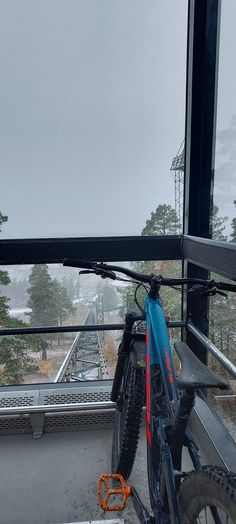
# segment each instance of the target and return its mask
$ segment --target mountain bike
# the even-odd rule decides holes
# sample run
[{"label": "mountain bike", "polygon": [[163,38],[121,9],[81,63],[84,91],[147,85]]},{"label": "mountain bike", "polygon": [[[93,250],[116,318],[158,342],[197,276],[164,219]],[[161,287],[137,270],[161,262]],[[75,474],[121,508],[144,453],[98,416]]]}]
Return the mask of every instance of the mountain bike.
[{"label": "mountain bike", "polygon": [[[147,275],[122,267],[101,263],[67,260],[64,265],[85,268],[80,273],[94,273],[104,278],[117,279],[118,272],[128,276],[137,286],[134,298],[141,314],[127,313],[121,342],[118,351],[118,357],[110,400],[116,402],[115,424],[112,448],[112,475],[102,475],[99,491],[101,507],[106,510],[123,509],[127,498],[130,494],[137,515],[141,523],[152,524],[194,524],[199,523],[236,524],[236,474],[215,466],[202,466],[198,447],[187,425],[194,404],[196,389],[213,387],[227,390],[228,383],[202,363],[185,343],[181,341],[174,344],[175,349],[181,363],[181,370],[176,378],[166,319],[160,296],[161,285],[176,288],[184,285],[186,292],[210,295],[222,294],[226,291],[236,291],[236,285],[210,280],[179,278],[165,278],[159,275]],[[152,514],[143,504],[135,488],[129,488],[126,482],[132,470],[137,447],[144,405],[146,409],[147,463],[149,492]],[[193,465],[193,471],[187,473],[182,470],[182,456],[183,448],[187,448]],[[115,493],[125,494],[121,505],[116,506],[109,504],[109,496]],[[137,298],[137,289],[144,285],[147,294],[142,309]],[[113,489],[108,486],[109,477],[118,478],[122,484],[121,489]],[[101,482],[104,482],[107,493],[105,500],[101,493]]]}]

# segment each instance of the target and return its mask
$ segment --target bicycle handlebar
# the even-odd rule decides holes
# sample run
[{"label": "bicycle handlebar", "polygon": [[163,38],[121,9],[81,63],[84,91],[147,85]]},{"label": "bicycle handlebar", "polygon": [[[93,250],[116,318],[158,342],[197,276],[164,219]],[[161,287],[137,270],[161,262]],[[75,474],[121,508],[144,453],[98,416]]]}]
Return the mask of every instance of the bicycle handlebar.
[{"label": "bicycle handlebar", "polygon": [[88,269],[93,270],[95,274],[99,274],[108,272],[108,279],[109,277],[109,272],[119,272],[124,274],[135,280],[139,280],[141,282],[151,283],[151,275],[144,274],[133,271],[127,268],[124,268],[120,266],[108,265],[102,262],[100,263],[76,260],[65,259],[63,263],[64,266],[76,267],[79,268],[79,267]]},{"label": "bicycle handlebar", "polygon": [[149,275],[138,272],[119,266],[107,264],[102,262],[100,263],[88,261],[84,261],[73,259],[65,259],[62,265],[71,267],[82,268],[89,270],[88,272],[92,272],[105,278],[115,279],[116,275],[115,272],[120,272],[137,281],[150,284],[154,277],[159,285],[172,286],[190,284],[196,285],[196,291],[201,291],[201,285],[202,288],[210,291],[212,289],[236,292],[236,284],[225,283],[223,282],[218,282],[214,280],[208,280],[193,278],[170,278],[152,274]]}]

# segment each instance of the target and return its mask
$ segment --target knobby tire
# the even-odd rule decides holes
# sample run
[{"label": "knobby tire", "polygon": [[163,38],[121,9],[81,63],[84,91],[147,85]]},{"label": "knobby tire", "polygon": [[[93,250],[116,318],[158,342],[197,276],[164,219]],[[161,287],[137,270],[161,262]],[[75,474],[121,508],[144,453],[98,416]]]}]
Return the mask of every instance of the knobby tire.
[{"label": "knobby tire", "polygon": [[[190,472],[186,477],[181,484],[178,499],[181,524],[192,524],[212,522],[232,524],[236,523],[236,474],[227,471],[222,468],[211,466],[203,466],[197,470]],[[225,516],[223,519],[221,512],[224,512]],[[214,515],[217,507],[217,515]],[[221,517],[218,519],[218,512]],[[210,506],[213,511],[213,516],[211,511]]]},{"label": "knobby tire", "polygon": [[144,403],[145,382],[144,369],[133,367],[131,361],[129,361],[127,367],[126,375],[123,380],[122,390],[123,398],[121,408],[119,408],[119,401],[116,408],[115,419],[115,425],[113,434],[112,453],[112,460],[111,464],[113,473],[118,473],[122,475],[124,479],[128,479],[131,473],[133,466],[137,449],[141,423],[142,417],[142,410]]}]

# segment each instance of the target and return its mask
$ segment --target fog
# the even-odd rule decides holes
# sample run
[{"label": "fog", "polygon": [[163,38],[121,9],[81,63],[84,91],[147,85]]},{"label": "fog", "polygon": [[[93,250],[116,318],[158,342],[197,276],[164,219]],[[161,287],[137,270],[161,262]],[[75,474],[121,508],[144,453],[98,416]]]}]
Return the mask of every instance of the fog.
[{"label": "fog", "polygon": [[186,64],[187,1],[125,0],[49,0],[44,2],[33,0],[2,0],[0,6],[0,32],[1,36],[0,55],[1,80],[0,89],[0,167],[2,176],[0,210],[9,217],[0,238],[10,238],[139,234],[151,212],[161,203],[169,203],[174,207],[174,180],[169,168],[184,136]]}]

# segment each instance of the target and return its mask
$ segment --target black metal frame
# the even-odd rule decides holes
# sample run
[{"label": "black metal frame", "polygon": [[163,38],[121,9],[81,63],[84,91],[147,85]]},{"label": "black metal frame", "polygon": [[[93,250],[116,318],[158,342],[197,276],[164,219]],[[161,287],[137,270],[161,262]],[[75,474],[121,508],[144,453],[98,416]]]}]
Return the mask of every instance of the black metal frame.
[{"label": "black metal frame", "polygon": [[159,259],[166,260],[181,259],[181,236],[163,236],[158,237],[146,236],[103,237],[83,238],[61,238],[5,240],[0,240],[0,264],[25,264],[62,263],[65,258],[96,261],[121,261],[154,260]]},{"label": "black metal frame", "polygon": [[122,261],[149,260],[183,260],[236,281],[236,244],[223,242],[187,235],[174,236],[170,235],[160,236],[95,238],[85,239],[81,238],[69,239],[57,239],[23,240],[0,240],[0,265],[11,265],[45,263],[62,263],[65,258],[111,262]]},{"label": "black metal frame", "polygon": [[[0,240],[0,264],[8,264],[61,263],[64,258],[74,258],[109,261],[160,260],[171,260],[176,259],[184,261],[184,276],[205,278],[209,270],[232,279],[236,281],[236,244],[217,242],[210,239],[210,207],[212,202],[215,113],[217,90],[217,74],[219,43],[220,0],[189,0],[187,64],[186,119],[185,162],[184,236],[140,237],[120,237],[48,239]],[[208,322],[207,299],[200,306],[194,297],[183,300],[183,311],[205,335],[208,331]],[[187,341],[202,360],[206,360],[206,350],[192,333],[187,332]]]},{"label": "black metal frame", "polygon": [[[187,62],[186,120],[185,149],[185,178],[184,201],[184,235],[207,238],[211,237],[210,217],[213,194],[213,182],[215,115],[217,88],[219,28],[220,12],[220,0],[189,0],[189,16]],[[207,299],[199,301],[196,297],[188,295],[183,302],[184,311],[204,334],[208,334],[208,303]],[[197,265],[194,257],[191,262],[185,259],[184,268],[184,277],[207,278],[209,272],[201,265]],[[202,361],[206,362],[207,358],[206,351],[191,333],[187,333],[186,338],[188,343]],[[190,244],[185,240],[184,249]]]},{"label": "black metal frame", "polygon": [[236,244],[217,241],[189,236],[184,236],[183,238],[182,251],[183,259],[191,263],[206,269],[208,271],[217,273],[232,280],[236,280]]}]

